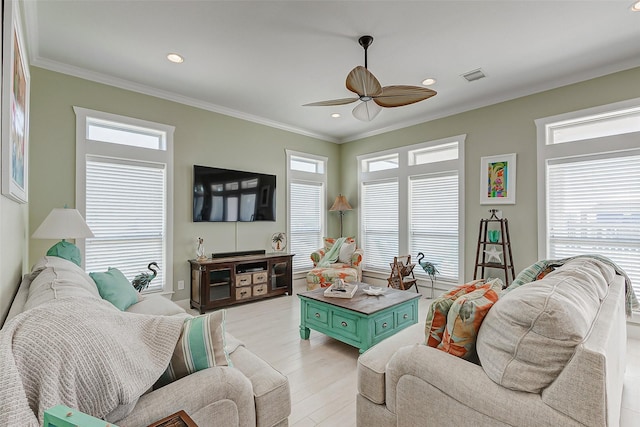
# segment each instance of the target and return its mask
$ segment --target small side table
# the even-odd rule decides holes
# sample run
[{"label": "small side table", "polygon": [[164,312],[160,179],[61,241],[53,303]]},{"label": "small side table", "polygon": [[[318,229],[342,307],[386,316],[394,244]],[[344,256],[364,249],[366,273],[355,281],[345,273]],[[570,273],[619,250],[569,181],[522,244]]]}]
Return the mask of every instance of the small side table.
[{"label": "small side table", "polygon": [[181,410],[158,421],[149,425],[148,427],[198,427],[197,425],[185,411]]}]

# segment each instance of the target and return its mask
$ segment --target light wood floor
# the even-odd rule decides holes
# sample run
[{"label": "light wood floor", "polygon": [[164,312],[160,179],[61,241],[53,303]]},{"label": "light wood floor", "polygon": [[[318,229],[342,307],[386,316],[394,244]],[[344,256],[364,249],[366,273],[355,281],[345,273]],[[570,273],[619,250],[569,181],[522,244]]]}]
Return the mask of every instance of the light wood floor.
[{"label": "light wood floor", "polygon": [[[356,425],[355,399],[357,388],[356,381],[357,349],[312,330],[310,340],[301,340],[299,334],[299,299],[296,295],[277,297],[227,308],[227,331],[244,342],[249,349],[289,378],[292,402],[292,412],[289,418],[289,425],[293,427],[321,426],[326,427],[348,427]],[[640,340],[629,339],[627,355],[627,367],[623,397],[621,426],[640,426]],[[419,322],[424,323],[430,300],[423,297],[419,303]],[[303,284],[295,284],[294,294],[307,290]],[[188,301],[179,301],[180,306],[188,308]],[[429,295],[430,290],[421,290],[422,295]],[[190,310],[192,314],[197,315],[197,310]]]}]

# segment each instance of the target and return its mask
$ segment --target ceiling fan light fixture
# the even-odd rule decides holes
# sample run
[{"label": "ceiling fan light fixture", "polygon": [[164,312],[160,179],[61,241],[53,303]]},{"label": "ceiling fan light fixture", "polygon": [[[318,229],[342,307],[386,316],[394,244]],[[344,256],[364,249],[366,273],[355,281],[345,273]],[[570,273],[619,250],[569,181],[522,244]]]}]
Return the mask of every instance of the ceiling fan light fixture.
[{"label": "ceiling fan light fixture", "polygon": [[422,81],[422,85],[427,86],[428,86],[432,85],[436,83],[436,79],[432,78],[427,78]]},{"label": "ceiling fan light fixture", "polygon": [[380,112],[382,108],[374,102],[362,102],[353,109],[352,113],[355,118],[362,121],[368,122],[373,120]]},{"label": "ceiling fan light fixture", "polygon": [[167,58],[170,62],[177,63],[182,63],[184,62],[184,58],[180,55],[176,53],[169,53],[168,55],[167,53]]}]

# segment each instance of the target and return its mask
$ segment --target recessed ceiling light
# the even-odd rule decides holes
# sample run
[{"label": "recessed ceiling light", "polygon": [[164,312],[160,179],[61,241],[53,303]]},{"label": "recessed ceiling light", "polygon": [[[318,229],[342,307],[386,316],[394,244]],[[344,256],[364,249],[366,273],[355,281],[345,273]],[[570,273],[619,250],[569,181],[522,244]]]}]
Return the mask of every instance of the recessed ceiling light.
[{"label": "recessed ceiling light", "polygon": [[640,10],[640,1],[636,1],[631,7],[631,10],[635,12],[639,12]]},{"label": "recessed ceiling light", "polygon": [[331,116],[333,118],[337,118],[341,117],[341,114],[337,113],[332,113]]},{"label": "recessed ceiling light", "polygon": [[176,53],[170,53],[167,55],[167,59],[172,62],[175,63],[180,63],[184,62],[184,58],[178,54]]},{"label": "recessed ceiling light", "polygon": [[422,81],[422,85],[427,86],[432,85],[436,83],[436,79],[432,78],[428,78]]}]

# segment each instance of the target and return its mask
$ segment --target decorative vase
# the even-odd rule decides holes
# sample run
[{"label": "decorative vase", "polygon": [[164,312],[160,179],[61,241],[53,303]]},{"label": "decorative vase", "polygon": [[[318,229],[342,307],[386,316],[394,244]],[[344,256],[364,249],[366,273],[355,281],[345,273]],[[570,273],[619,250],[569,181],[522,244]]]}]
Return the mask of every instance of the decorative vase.
[{"label": "decorative vase", "polygon": [[198,243],[196,251],[196,254],[197,260],[201,261],[207,259],[205,255],[204,242],[203,238],[199,237],[198,239]]}]

